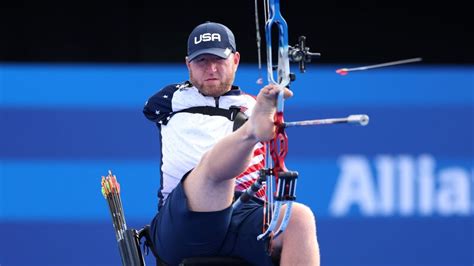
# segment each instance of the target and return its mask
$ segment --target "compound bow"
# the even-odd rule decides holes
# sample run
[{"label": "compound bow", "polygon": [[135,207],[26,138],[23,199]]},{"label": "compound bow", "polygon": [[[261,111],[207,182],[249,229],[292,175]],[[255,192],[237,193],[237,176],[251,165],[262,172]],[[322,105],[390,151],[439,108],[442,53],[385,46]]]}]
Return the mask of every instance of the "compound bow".
[{"label": "compound bow", "polygon": [[[269,84],[276,84],[280,89],[277,99],[277,109],[274,120],[276,128],[275,137],[268,143],[266,168],[261,170],[259,179],[249,188],[243,194],[234,204],[234,208],[238,208],[243,203],[247,201],[261,188],[265,186],[267,199],[264,211],[264,232],[257,237],[258,240],[266,240],[278,237],[287,227],[291,214],[293,204],[296,199],[296,188],[298,172],[288,170],[285,164],[285,159],[288,152],[288,138],[284,128],[292,126],[315,125],[342,123],[352,123],[362,125],[367,125],[369,121],[368,115],[351,115],[345,118],[324,119],[289,122],[284,122],[284,90],[296,76],[290,72],[290,62],[298,62],[300,72],[304,73],[306,69],[305,63],[311,62],[312,58],[320,56],[320,53],[312,53],[306,45],[306,40],[304,36],[299,37],[299,43],[293,47],[288,45],[288,26],[281,14],[279,0],[264,0],[266,22],[265,27],[267,59],[267,76]],[[275,25],[278,29],[278,64],[273,66],[272,29]],[[260,36],[258,26],[257,0],[255,1],[257,32],[257,46],[260,51]],[[283,214],[281,225],[276,229],[278,221]],[[286,205],[286,211],[282,211],[283,205]],[[261,64],[259,50],[259,69]],[[273,74],[276,69],[276,80]]]}]

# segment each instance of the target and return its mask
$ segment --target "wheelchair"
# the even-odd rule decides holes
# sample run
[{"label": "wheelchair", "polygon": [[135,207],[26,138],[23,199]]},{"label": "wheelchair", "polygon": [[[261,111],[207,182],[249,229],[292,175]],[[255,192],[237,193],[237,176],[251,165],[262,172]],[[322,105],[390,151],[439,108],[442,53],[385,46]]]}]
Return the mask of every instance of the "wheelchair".
[{"label": "wheelchair", "polygon": [[[156,266],[168,266],[165,262],[161,260],[155,252],[151,239],[150,230],[150,226],[147,225],[140,230],[132,229],[127,229],[124,234],[124,238],[119,243],[119,249],[122,260],[122,264],[125,266],[145,266],[145,261],[141,247],[143,244],[143,248],[146,252],[144,254],[148,254],[147,250],[151,250],[156,259]],[[196,257],[184,258],[179,265],[180,266],[234,266],[246,266],[251,264],[239,258],[235,257],[216,256],[211,257],[207,256],[208,257]]]}]

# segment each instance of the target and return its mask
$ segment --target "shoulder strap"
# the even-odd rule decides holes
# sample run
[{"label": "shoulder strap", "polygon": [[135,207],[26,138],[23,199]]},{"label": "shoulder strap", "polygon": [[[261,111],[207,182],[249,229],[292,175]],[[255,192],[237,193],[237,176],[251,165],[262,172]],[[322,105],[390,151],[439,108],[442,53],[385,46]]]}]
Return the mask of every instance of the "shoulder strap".
[{"label": "shoulder strap", "polygon": [[222,116],[234,122],[233,130],[235,131],[247,121],[248,117],[244,113],[240,111],[240,107],[232,106],[228,109],[224,109],[210,106],[198,106],[196,107],[192,107],[175,112],[173,114],[184,112],[192,113],[196,113],[214,116]]}]

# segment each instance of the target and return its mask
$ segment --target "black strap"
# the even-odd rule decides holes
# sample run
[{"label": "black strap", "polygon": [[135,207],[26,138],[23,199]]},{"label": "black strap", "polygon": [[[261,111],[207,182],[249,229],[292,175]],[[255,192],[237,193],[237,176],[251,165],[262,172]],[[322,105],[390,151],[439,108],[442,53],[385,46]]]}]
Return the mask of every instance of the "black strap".
[{"label": "black strap", "polygon": [[209,115],[214,116],[223,116],[227,118],[231,121],[234,121],[234,119],[236,115],[240,110],[233,106],[229,109],[225,109],[209,106],[199,106],[197,107],[192,107],[175,112],[174,113],[174,114],[183,112],[192,113],[197,113]]},{"label": "black strap", "polygon": [[240,111],[240,107],[232,106],[228,109],[224,109],[216,107],[208,106],[199,106],[197,107],[193,107],[181,110],[173,113],[173,115],[177,113],[185,112],[190,113],[196,113],[214,116],[222,116],[234,122],[233,131],[237,130],[241,126],[247,121],[248,117],[244,113]]}]

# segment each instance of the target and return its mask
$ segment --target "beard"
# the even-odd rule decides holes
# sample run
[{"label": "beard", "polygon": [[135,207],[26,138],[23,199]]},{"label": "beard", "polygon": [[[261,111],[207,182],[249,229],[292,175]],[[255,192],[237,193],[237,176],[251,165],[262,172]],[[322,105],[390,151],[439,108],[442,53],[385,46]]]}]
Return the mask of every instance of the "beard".
[{"label": "beard", "polygon": [[235,73],[234,73],[218,83],[219,84],[204,84],[204,82],[201,82],[194,78],[194,76],[192,70],[190,70],[190,80],[193,85],[198,89],[200,93],[206,96],[218,97],[224,94],[230,90],[234,81],[235,75]]}]

